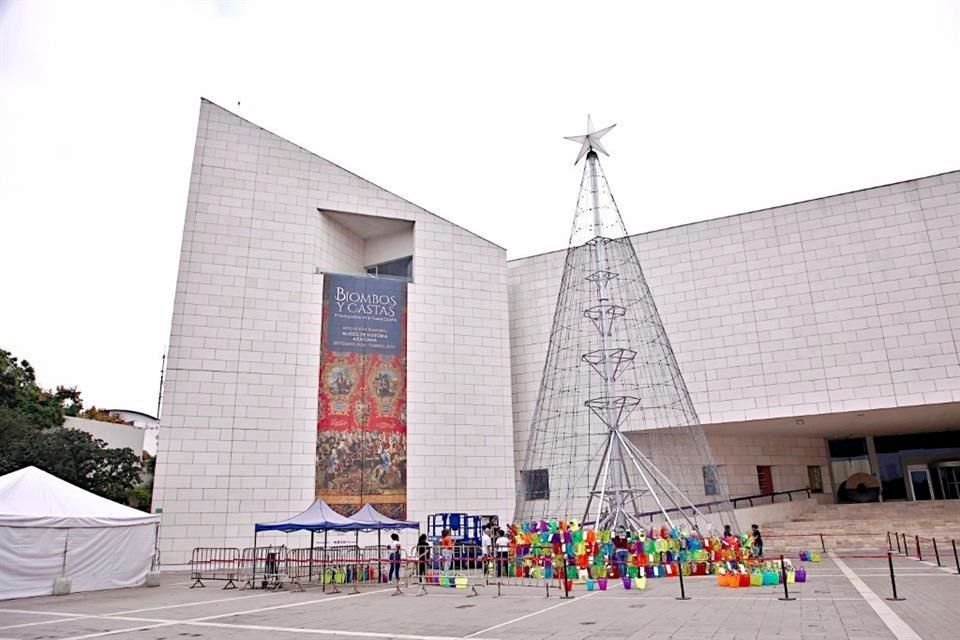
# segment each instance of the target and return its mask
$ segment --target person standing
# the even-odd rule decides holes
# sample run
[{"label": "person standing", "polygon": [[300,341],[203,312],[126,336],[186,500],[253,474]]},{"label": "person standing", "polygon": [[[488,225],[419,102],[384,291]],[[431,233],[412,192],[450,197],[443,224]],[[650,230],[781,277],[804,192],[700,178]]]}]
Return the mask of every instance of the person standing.
[{"label": "person standing", "polygon": [[417,556],[417,563],[418,579],[422,585],[425,581],[427,563],[430,557],[430,546],[426,534],[421,534],[419,537],[416,548]]},{"label": "person standing", "polygon": [[763,543],[760,530],[757,524],[751,524],[752,533],[751,531],[752,539],[752,552],[754,556],[759,559],[763,559]]},{"label": "person standing", "polygon": [[398,583],[400,579],[401,555],[401,546],[398,533],[392,533],[389,548],[389,557],[390,565],[388,577],[388,582],[393,582],[395,579]]},{"label": "person standing", "polygon": [[501,528],[497,533],[497,537],[495,541],[496,557],[496,574],[498,578],[502,577],[506,572],[509,554],[510,542],[504,531]]},{"label": "person standing", "polygon": [[623,532],[617,532],[612,541],[614,549],[616,566],[618,577],[624,577],[627,573],[627,567],[626,565],[629,553],[628,546],[628,542]]},{"label": "person standing", "polygon": [[445,571],[450,571],[454,553],[454,541],[451,529],[448,528],[443,530],[441,541],[441,553],[443,560],[443,567]]},{"label": "person standing", "polygon": [[484,575],[488,575],[489,571],[489,560],[493,557],[492,540],[489,529],[485,528],[483,531],[481,538],[481,547],[480,554]]}]

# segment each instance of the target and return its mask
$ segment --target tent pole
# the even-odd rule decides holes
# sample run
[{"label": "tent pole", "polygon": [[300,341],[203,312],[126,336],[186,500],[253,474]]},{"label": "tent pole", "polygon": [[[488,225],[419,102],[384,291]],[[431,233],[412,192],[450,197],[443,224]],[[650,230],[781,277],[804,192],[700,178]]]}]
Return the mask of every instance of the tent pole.
[{"label": "tent pole", "polygon": [[378,528],[377,530],[378,534],[377,556],[378,558],[378,575],[377,579],[378,585],[382,580],[382,569],[381,536],[382,529]]},{"label": "tent pole", "polygon": [[253,563],[251,575],[252,577],[251,579],[253,584],[255,585],[256,576],[257,560],[258,555],[257,548],[257,531],[255,527],[254,539],[253,544],[253,554],[252,563]]},{"label": "tent pole", "polygon": [[[324,562],[323,570],[322,585],[322,591],[325,592],[327,571],[328,565]],[[327,555],[327,536],[328,532],[327,529],[324,529],[324,558],[326,561]]]},{"label": "tent pole", "polygon": [[63,554],[61,572],[61,577],[66,577],[67,557],[68,551],[69,537],[70,531],[69,527],[66,531]]},{"label": "tent pole", "polygon": [[314,539],[315,531],[311,529],[310,548],[310,562],[308,572],[308,582],[312,582],[312,573],[314,562]]},{"label": "tent pole", "polygon": [[160,524],[158,521],[155,526],[155,534],[154,557],[154,563],[151,568],[151,571],[155,570],[158,571],[160,570],[159,554],[159,528]]}]

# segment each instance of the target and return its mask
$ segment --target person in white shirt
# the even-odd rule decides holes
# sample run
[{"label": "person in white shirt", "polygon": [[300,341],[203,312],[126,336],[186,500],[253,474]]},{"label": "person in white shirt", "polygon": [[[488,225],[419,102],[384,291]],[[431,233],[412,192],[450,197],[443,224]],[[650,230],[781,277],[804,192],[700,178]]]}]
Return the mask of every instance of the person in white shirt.
[{"label": "person in white shirt", "polygon": [[507,567],[510,543],[510,539],[506,535],[502,528],[498,533],[495,543],[497,562],[497,567],[496,569],[497,577],[501,577],[502,575],[507,573]]},{"label": "person in white shirt", "polygon": [[481,538],[481,559],[484,575],[488,574],[488,561],[493,557],[492,541],[489,529],[484,529]]},{"label": "person in white shirt", "polygon": [[401,545],[398,533],[392,533],[390,545],[388,546],[390,563],[389,570],[388,582],[399,581],[400,577],[401,557]]}]

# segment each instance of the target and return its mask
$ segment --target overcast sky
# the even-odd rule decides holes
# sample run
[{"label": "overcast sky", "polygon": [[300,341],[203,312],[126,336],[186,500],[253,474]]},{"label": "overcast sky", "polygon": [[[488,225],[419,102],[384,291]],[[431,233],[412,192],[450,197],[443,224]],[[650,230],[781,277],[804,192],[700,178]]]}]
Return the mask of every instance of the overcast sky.
[{"label": "overcast sky", "polygon": [[43,385],[78,385],[88,404],[155,412],[160,362],[168,336],[199,101],[202,96],[507,248],[511,258],[565,247],[581,174],[573,164],[578,148],[561,137],[582,133],[588,111],[598,125],[619,124],[603,141],[613,156],[603,162],[629,231],[641,232],[960,168],[960,2],[717,2],[689,3],[519,2],[438,3],[286,2],[0,2],[0,346],[32,361]]}]

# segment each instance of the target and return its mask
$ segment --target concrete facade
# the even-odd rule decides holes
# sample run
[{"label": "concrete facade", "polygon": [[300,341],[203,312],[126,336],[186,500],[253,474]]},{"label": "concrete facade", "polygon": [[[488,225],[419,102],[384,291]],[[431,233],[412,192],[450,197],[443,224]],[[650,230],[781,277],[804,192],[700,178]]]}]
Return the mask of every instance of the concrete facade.
[{"label": "concrete facade", "polygon": [[306,508],[314,498],[322,285],[324,272],[363,273],[369,261],[414,254],[414,279],[408,289],[408,518],[422,521],[432,511],[458,510],[509,515],[513,509],[513,422],[511,410],[506,251],[205,100],[201,106],[173,315],[153,505],[162,514],[161,547],[165,564],[183,564],[195,546],[250,546],[254,522],[283,519]]},{"label": "concrete facade", "polygon": [[[707,425],[960,402],[960,171],[632,236],[634,244],[701,421]],[[540,380],[566,251],[558,251],[509,262],[513,406],[519,467]],[[828,485],[823,430],[804,437],[803,428],[787,420],[791,441],[770,443],[761,436],[708,435],[732,495],[757,492],[756,464],[774,465],[776,489],[806,487],[806,464],[821,464]],[[793,461],[776,459],[791,448],[799,454]],[[905,422],[903,430],[923,426]]]}]

